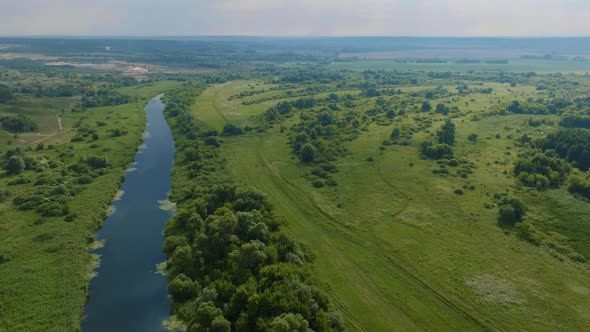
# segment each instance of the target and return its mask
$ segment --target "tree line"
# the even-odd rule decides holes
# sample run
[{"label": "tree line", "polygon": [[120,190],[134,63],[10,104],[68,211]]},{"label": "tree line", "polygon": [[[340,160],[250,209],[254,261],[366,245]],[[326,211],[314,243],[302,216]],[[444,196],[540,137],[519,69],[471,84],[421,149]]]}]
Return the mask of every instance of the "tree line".
[{"label": "tree line", "polygon": [[178,153],[172,199],[178,204],[179,211],[167,225],[164,249],[168,257],[167,266],[170,293],[173,300],[173,314],[186,324],[189,331],[309,331],[343,331],[342,319],[331,310],[328,298],[319,286],[312,272],[313,254],[290,237],[284,230],[285,221],[274,214],[273,208],[264,194],[254,189],[240,187],[222,175],[224,163],[218,152],[219,141],[216,132],[204,131],[197,127],[189,112],[196,96],[203,88],[203,84],[189,83],[168,93],[165,98],[166,106],[165,112],[174,134]]}]

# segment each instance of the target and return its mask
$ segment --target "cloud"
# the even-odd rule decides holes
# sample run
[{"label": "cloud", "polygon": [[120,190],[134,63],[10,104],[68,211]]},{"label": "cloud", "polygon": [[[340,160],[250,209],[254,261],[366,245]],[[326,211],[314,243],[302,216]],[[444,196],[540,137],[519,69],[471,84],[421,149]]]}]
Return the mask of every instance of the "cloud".
[{"label": "cloud", "polygon": [[0,35],[72,34],[135,35],[317,35],[327,36],[350,35],[459,36],[590,35],[590,25],[586,22],[590,14],[590,1],[584,0],[366,0],[162,0],[0,0]]},{"label": "cloud", "polygon": [[11,4],[0,5],[4,10],[0,15],[0,19],[2,23],[0,29],[0,34],[7,35],[77,35],[92,34],[97,28],[117,21],[119,16],[117,12],[110,7],[89,3],[64,0],[49,1],[33,0],[26,0]]}]

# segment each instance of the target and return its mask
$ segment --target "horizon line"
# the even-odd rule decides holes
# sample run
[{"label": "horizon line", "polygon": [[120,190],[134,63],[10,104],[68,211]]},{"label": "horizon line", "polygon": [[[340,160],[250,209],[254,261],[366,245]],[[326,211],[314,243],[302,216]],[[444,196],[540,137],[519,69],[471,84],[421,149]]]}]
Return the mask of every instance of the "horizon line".
[{"label": "horizon line", "polygon": [[469,39],[548,39],[552,38],[563,39],[581,39],[590,38],[590,35],[495,35],[331,35],[237,35],[225,34],[197,35],[177,35],[173,34],[159,35],[132,35],[84,34],[63,35],[59,34],[17,35],[4,35],[0,34],[0,38],[21,38],[25,39],[32,38],[79,38],[83,39],[94,38],[190,38],[266,38],[289,39],[319,39],[334,38],[332,39],[345,38],[415,38],[419,39],[436,38],[445,39],[443,38],[456,39],[460,38]]}]

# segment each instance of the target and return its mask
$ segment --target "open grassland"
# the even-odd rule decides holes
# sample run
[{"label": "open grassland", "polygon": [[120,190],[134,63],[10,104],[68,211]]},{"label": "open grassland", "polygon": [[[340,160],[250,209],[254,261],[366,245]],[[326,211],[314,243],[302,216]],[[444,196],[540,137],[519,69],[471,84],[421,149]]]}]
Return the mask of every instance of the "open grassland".
[{"label": "open grassland", "polygon": [[[0,204],[0,331],[69,331],[78,330],[88,292],[88,281],[98,260],[88,252],[89,247],[94,246],[94,233],[101,225],[107,213],[107,208],[115,195],[124,176],[124,171],[133,160],[145,128],[144,104],[150,98],[179,83],[164,82],[125,89],[141,98],[135,103],[116,106],[91,108],[83,112],[74,113],[68,112],[64,115],[65,122],[64,134],[61,142],[54,142],[51,148],[38,149],[33,146],[25,154],[39,160],[45,160],[56,165],[39,172],[26,171],[17,177],[4,175],[0,179],[0,188],[9,191],[10,196]],[[89,155],[103,156],[107,158],[111,166],[101,175],[81,186],[74,186],[80,191],[66,202],[70,213],[66,216],[43,216],[36,212],[18,210],[11,200],[16,197],[25,197],[53,189],[54,180],[69,188],[75,178],[69,166],[77,164],[82,157]],[[77,143],[69,141],[82,126],[95,129],[98,139],[87,137]],[[44,109],[36,111],[34,105],[30,105],[31,118],[48,110]],[[113,135],[113,129],[124,129],[127,134]],[[14,143],[10,146],[2,145],[2,153],[19,143]]]},{"label": "open grassland", "polygon": [[427,63],[405,62],[397,62],[392,59],[359,59],[361,60],[341,61],[331,63],[328,68],[335,70],[412,70],[435,71],[448,71],[457,72],[480,71],[525,72],[550,73],[554,72],[571,73],[585,73],[590,72],[590,61],[572,61],[542,60],[510,59],[508,64],[484,63]]},{"label": "open grassland", "polygon": [[[279,214],[287,218],[289,231],[317,254],[316,273],[327,287],[334,303],[344,315],[351,330],[382,331],[441,330],[584,330],[590,323],[590,272],[587,265],[558,259],[549,248],[536,246],[522,240],[510,229],[504,230],[497,225],[497,209],[484,209],[484,203],[493,203],[493,194],[505,192],[518,193],[528,204],[531,215],[544,217],[547,221],[536,226],[557,231],[569,237],[577,250],[587,255],[587,219],[590,214],[590,205],[573,197],[563,190],[536,192],[518,189],[511,173],[519,149],[509,137],[526,133],[532,137],[540,137],[554,130],[554,126],[526,127],[528,115],[493,116],[472,122],[473,116],[489,111],[499,102],[542,96],[542,92],[526,86],[511,88],[505,85],[491,84],[495,92],[490,95],[478,94],[435,100],[464,110],[454,120],[457,127],[456,157],[467,159],[477,166],[467,179],[456,176],[441,177],[431,172],[439,167],[436,162],[421,158],[417,146],[429,134],[425,131],[415,132],[409,146],[390,145],[380,148],[391,132],[392,125],[370,124],[357,139],[347,143],[347,154],[334,162],[340,171],[333,175],[339,186],[315,188],[308,181],[309,170],[291,153],[286,136],[277,125],[261,133],[250,132],[242,136],[224,138],[220,153],[229,161],[227,171],[238,183],[256,187],[267,194]],[[202,126],[219,130],[227,122],[243,125],[261,121],[255,117],[280,100],[243,106],[241,102],[274,95],[275,91],[230,101],[229,97],[249,89],[259,83],[241,81],[212,86],[199,97],[193,109],[194,116]],[[396,126],[414,126],[414,112],[393,120]],[[433,132],[442,125],[443,116],[431,114]],[[374,106],[370,98],[357,102],[359,110]],[[296,122],[295,116],[281,125],[289,129]],[[468,142],[467,135],[478,133],[478,142]],[[454,190],[470,187],[463,195],[456,195]],[[556,121],[556,116],[532,116]],[[400,87],[404,91],[417,90],[421,87]]]}]

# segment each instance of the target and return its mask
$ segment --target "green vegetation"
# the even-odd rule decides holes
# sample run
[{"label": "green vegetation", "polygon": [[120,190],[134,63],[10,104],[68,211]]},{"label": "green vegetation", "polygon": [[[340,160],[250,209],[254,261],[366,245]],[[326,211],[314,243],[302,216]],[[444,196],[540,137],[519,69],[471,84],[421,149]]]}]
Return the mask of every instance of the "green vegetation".
[{"label": "green vegetation", "polygon": [[7,130],[17,133],[35,131],[38,127],[37,123],[30,118],[24,115],[18,115],[16,116],[10,116],[0,117],[0,124]]},{"label": "green vegetation", "polygon": [[[134,86],[132,102],[110,107],[88,107],[77,112],[69,112],[68,105],[77,103],[82,97],[74,95],[70,98],[29,95],[26,90],[35,74],[18,72],[18,77],[6,83],[25,89],[25,93],[14,93],[11,99],[0,106],[0,112],[9,113],[1,118],[2,126],[12,132],[39,130],[39,135],[2,136],[0,164],[4,171],[0,181],[0,255],[0,329],[8,331],[31,330],[78,330],[88,292],[88,284],[97,260],[87,251],[94,245],[94,233],[101,225],[107,213],[107,208],[116,193],[124,175],[124,171],[133,159],[145,125],[143,102],[177,83],[166,82]],[[109,85],[109,79],[101,80],[100,76],[80,74],[58,80],[71,81],[73,87],[96,84]],[[126,135],[115,135],[120,128],[125,128]],[[57,112],[63,112],[58,124]]]},{"label": "green vegetation", "polygon": [[[166,115],[173,129],[177,150],[171,199],[179,205],[176,216],[167,224],[164,250],[174,317],[190,331],[309,330],[387,331],[394,330],[551,330],[584,331],[589,325],[590,196],[590,111],[588,61],[572,54],[587,54],[586,40],[560,40],[565,57],[551,55],[556,40],[462,39],[367,38],[267,40],[229,37],[223,40],[67,40],[44,38],[27,41],[23,52],[51,54],[71,64],[48,67],[43,60],[0,60],[1,177],[0,188],[0,330],[77,330],[94,261],[88,251],[107,208],[139,143],[143,125],[142,102],[166,90]],[[111,64],[125,74],[99,69],[87,70],[74,63]],[[130,63],[151,68],[149,73],[124,73]],[[99,50],[112,44],[114,62]],[[464,49],[471,49],[474,58],[465,58]],[[488,55],[490,49],[498,50],[498,59]],[[2,44],[26,43],[11,38]],[[435,58],[440,50],[450,58]]]}]

